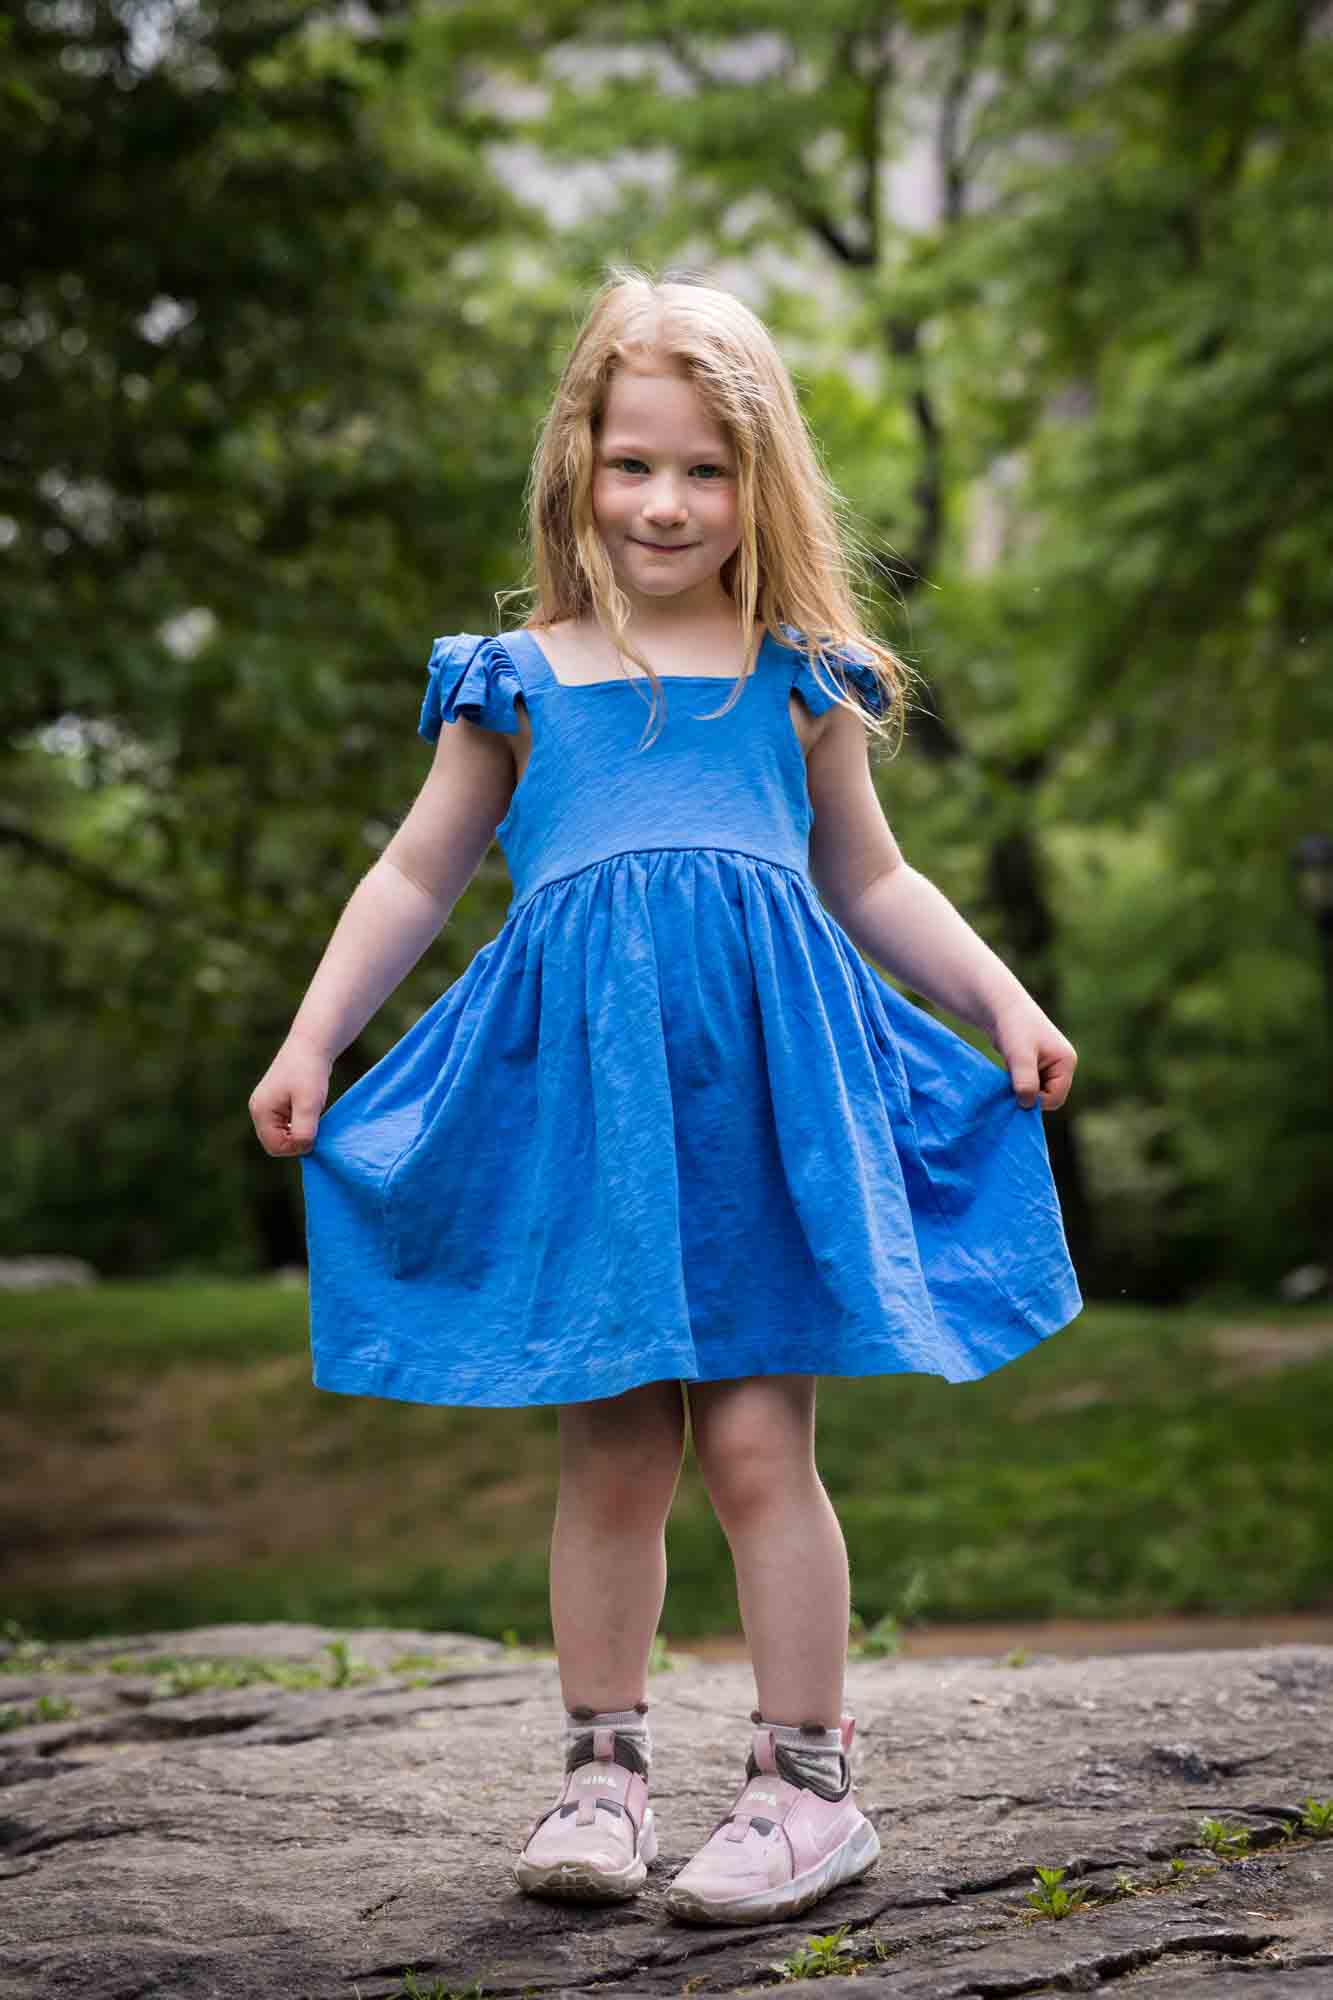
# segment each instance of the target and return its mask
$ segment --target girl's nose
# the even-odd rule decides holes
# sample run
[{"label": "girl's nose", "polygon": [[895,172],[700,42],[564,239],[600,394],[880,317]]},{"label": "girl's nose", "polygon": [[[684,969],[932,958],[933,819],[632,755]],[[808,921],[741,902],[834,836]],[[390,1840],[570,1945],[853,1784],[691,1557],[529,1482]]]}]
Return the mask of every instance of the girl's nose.
[{"label": "girl's nose", "polygon": [[654,488],[645,498],[643,509],[645,516],[655,520],[662,519],[682,519],[687,511],[683,495],[673,482],[666,481]]}]

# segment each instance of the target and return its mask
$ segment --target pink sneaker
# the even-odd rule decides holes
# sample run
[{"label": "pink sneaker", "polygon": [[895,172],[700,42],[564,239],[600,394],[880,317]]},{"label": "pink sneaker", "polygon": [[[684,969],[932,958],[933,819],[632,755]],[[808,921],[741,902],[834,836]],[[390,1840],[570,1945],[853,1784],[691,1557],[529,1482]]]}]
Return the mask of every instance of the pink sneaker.
[{"label": "pink sneaker", "polygon": [[[729,1813],[667,1888],[664,1907],[674,1916],[688,1921],[719,1924],[763,1922],[799,1914],[839,1886],[865,1876],[879,1856],[880,1844],[875,1828],[856,1805],[847,1761],[847,1788],[841,1800],[830,1801],[807,1787],[790,1783],[779,1774],[780,1750],[769,1727],[759,1726],[753,1732],[746,1784]],[[854,1732],[854,1717],[843,1715],[840,1725],[843,1756],[847,1759]]]},{"label": "pink sneaker", "polygon": [[599,1902],[618,1901],[637,1893],[657,1852],[654,1814],[647,1802],[647,1773],[637,1747],[610,1727],[593,1729],[593,1759],[568,1770],[558,1804],[539,1816],[512,1871],[518,1887],[528,1894],[557,1899]]}]

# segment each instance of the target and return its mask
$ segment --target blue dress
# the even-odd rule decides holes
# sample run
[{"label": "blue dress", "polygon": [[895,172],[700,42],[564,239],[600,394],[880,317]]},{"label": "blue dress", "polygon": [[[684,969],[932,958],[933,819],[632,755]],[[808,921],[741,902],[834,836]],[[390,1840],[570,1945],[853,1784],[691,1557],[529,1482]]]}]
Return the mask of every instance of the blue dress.
[{"label": "blue dress", "polygon": [[[703,1381],[791,1371],[853,1377],[915,1371],[959,1382],[980,1378],[1030,1349],[1082,1311],[1037,1105],[1021,1107],[1006,1069],[902,995],[866,963],[821,902],[807,870],[812,809],[789,694],[818,714],[833,700],[795,642],[766,633],[752,678],[727,716],[708,720],[733,692],[730,678],[663,675],[664,726],[642,750],[652,690],[643,676],[576,686],[559,682],[535,637],[518,629],[499,637],[456,635],[435,642],[418,732],[430,740],[458,716],[513,734],[521,698],[531,718],[531,755],[497,831],[514,889],[500,932],[382,1058],[328,1106],[303,1161],[314,1385],[322,1389],[433,1404],[513,1407],[606,1398],[654,1380]],[[867,669],[850,659],[843,670],[879,713],[879,688]]]}]

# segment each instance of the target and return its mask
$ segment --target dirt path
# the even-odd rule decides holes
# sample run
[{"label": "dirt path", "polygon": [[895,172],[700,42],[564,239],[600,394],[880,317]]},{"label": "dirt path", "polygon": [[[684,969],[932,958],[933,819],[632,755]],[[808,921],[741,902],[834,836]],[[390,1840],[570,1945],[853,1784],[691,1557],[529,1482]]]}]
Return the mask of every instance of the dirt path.
[{"label": "dirt path", "polygon": [[[1266,1645],[1299,1644],[1333,1645],[1333,1610],[1253,1616],[1193,1616],[1114,1621],[1067,1619],[996,1624],[934,1625],[904,1632],[900,1658],[958,1658],[1003,1657],[1020,1648],[1033,1657],[1075,1659],[1123,1653],[1237,1649]],[[717,1663],[739,1662],[749,1658],[745,1642],[740,1635],[668,1642],[670,1651]]]}]

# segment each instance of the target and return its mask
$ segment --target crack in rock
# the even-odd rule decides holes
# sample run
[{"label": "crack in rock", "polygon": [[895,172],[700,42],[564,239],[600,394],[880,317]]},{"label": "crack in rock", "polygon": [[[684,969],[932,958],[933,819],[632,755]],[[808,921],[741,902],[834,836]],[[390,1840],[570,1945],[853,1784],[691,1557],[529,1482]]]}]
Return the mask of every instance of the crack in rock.
[{"label": "crack in rock", "polygon": [[1269,1750],[1242,1757],[1226,1758],[1206,1755],[1195,1746],[1187,1743],[1151,1745],[1147,1761],[1159,1769],[1194,1782],[1206,1782],[1216,1777],[1230,1777],[1271,1759],[1276,1752]]},{"label": "crack in rock", "polygon": [[0,1822],[0,1850],[17,1857],[53,1851],[66,1846],[125,1837],[152,1830],[163,1831],[161,1826],[148,1821],[108,1825],[93,1823],[62,1831],[36,1829],[19,1822]]},{"label": "crack in rock", "polygon": [[130,1716],[118,1715],[101,1728],[90,1726],[75,1729],[63,1734],[50,1745],[52,1754],[94,1745],[102,1747],[145,1742],[166,1742],[231,1735],[262,1725],[272,1712],[268,1709],[241,1713],[176,1715],[148,1708]]},{"label": "crack in rock", "polygon": [[0,1790],[35,1780],[45,1780],[78,1770],[81,1766],[76,1760],[63,1761],[54,1755],[35,1757],[16,1755],[0,1757]]},{"label": "crack in rock", "polygon": [[1277,1934],[1195,1928],[1169,1937],[1107,1945],[1069,1946],[1061,1957],[1061,1939],[1011,1938],[999,1944],[991,1937],[973,1951],[976,1957],[990,1962],[951,1972],[908,1965],[898,1953],[890,1970],[877,1974],[869,1962],[860,1972],[821,1982],[822,2000],[864,2000],[879,1985],[889,1996],[900,1994],[913,2000],[1019,2000],[1019,1996],[1051,1992],[1092,1992],[1170,1958],[1197,1957],[1205,1961],[1252,1959],[1275,1943]]}]

